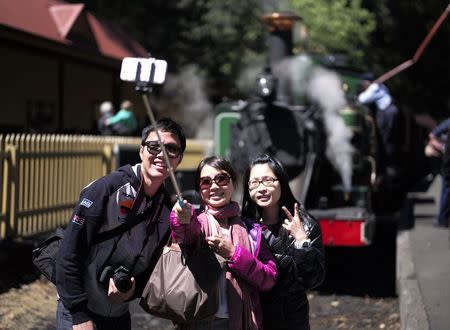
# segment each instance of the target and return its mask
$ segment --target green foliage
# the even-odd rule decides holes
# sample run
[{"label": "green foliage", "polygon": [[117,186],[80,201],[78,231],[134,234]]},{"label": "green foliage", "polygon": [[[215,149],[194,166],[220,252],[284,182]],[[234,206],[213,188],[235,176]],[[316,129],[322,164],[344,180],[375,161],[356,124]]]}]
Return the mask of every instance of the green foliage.
[{"label": "green foliage", "polygon": [[309,34],[307,42],[300,46],[311,52],[324,54],[329,53],[342,53],[348,55],[350,59],[357,63],[361,63],[364,55],[364,47],[368,46],[370,34],[375,28],[375,16],[366,9],[362,7],[361,0],[289,0],[289,2],[296,13],[301,16]]},{"label": "green foliage", "polygon": [[[189,64],[196,64],[208,77],[210,89],[209,93],[213,98],[226,95],[234,96],[237,78],[243,69],[255,63],[263,63],[267,55],[267,48],[265,42],[267,35],[266,29],[259,18],[265,13],[280,9],[280,4],[276,3],[271,8],[262,6],[263,1],[253,0],[242,1],[238,0],[165,0],[148,1],[140,0],[93,0],[85,1],[87,8],[98,15],[118,24],[128,33],[133,36],[151,52],[153,56],[165,58],[168,62],[170,72],[177,72]],[[308,50],[322,53],[331,52],[343,52],[357,60],[362,57],[362,46],[367,45],[367,36],[374,28],[373,16],[366,10],[361,8],[361,0],[289,0],[292,6],[303,18],[310,31]]]},{"label": "green foliage", "polygon": [[138,40],[153,56],[166,59],[169,64],[169,72],[176,73],[188,64],[196,64],[208,79],[209,93],[213,99],[226,95],[233,96],[233,89],[240,71],[250,63],[262,60],[265,56],[265,29],[260,21],[262,11],[258,0],[241,1],[237,0],[165,0],[150,1],[140,0],[94,0],[86,2],[87,8],[98,15],[118,24],[128,33]]},{"label": "green foliage", "polygon": [[202,13],[196,21],[185,21],[185,29],[181,32],[183,38],[186,42],[185,47],[191,47],[195,45],[195,55],[184,60],[196,63],[207,72],[215,92],[224,94],[226,90],[232,89],[239,74],[243,67],[254,61],[259,59],[265,50],[264,43],[264,29],[259,19],[262,13],[257,1],[253,0],[243,2],[235,0],[223,1],[214,0],[201,3]]}]

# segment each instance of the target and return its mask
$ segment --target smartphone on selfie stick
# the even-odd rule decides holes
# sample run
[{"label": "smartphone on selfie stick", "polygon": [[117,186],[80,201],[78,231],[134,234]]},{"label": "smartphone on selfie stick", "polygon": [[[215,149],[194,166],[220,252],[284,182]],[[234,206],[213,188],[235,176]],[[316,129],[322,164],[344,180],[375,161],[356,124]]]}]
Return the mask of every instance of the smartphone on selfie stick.
[{"label": "smartphone on selfie stick", "polygon": [[[147,58],[137,58],[127,57],[122,60],[120,79],[124,81],[136,83],[136,91],[142,95],[143,101],[152,125],[156,128],[156,121],[148,99],[148,95],[151,91],[151,86],[157,84],[163,84],[166,78],[167,66],[167,62],[164,60],[159,60],[151,57]],[[180,206],[184,207],[183,198],[180,189],[169,160],[168,154],[159,134],[158,130],[155,130],[160,147],[163,152],[164,159],[169,172],[171,181],[175,191],[177,200]]]}]

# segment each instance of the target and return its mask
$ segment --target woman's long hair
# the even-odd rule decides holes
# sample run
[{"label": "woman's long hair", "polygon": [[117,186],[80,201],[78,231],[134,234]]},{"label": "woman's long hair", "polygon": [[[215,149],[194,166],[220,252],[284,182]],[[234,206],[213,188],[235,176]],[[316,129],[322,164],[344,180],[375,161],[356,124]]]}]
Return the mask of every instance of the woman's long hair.
[{"label": "woman's long hair", "polygon": [[290,189],[288,176],[282,164],[275,158],[266,154],[262,154],[254,159],[244,174],[243,183],[244,187],[243,192],[242,213],[242,217],[260,219],[262,216],[262,208],[257,205],[251,198],[249,193],[248,184],[251,170],[255,165],[262,164],[268,164],[272,170],[276,178],[280,182],[281,194],[279,202],[278,219],[279,232],[282,239],[287,239],[288,235],[287,231],[282,226],[283,221],[287,218],[281,207],[284,206],[294,215],[294,204],[297,203],[300,205],[294,196],[291,189]]}]

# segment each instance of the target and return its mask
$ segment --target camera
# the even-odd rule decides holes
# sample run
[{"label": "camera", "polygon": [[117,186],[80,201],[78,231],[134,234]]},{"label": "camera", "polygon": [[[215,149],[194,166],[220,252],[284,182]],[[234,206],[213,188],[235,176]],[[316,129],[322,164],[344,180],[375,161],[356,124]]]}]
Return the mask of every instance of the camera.
[{"label": "camera", "polygon": [[138,82],[152,84],[163,84],[165,80],[167,68],[167,62],[163,60],[159,60],[154,58],[137,58],[127,57],[122,60],[120,79],[124,81],[134,82]]},{"label": "camera", "polygon": [[116,269],[112,266],[106,266],[103,271],[100,277],[99,281],[102,283],[108,283],[109,278],[113,279],[115,285],[119,291],[123,293],[128,291],[132,287],[131,276],[130,271],[124,266],[120,266]]},{"label": "camera", "polygon": [[119,291],[123,292],[127,292],[131,288],[132,284],[131,279],[131,275],[129,271],[126,267],[122,266],[120,266],[114,271],[113,278],[114,283]]}]

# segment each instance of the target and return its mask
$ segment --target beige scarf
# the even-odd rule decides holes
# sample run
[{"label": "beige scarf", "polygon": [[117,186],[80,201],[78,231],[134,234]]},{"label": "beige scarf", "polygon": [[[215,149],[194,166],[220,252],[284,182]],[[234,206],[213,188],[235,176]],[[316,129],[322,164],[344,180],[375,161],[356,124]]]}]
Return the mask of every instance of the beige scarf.
[{"label": "beige scarf", "polygon": [[[250,291],[252,290],[248,284],[239,277],[235,277],[233,273],[227,270],[226,274],[227,286],[227,298],[230,320],[230,329],[240,329],[247,330],[258,329],[258,324],[251,299]],[[213,231],[211,226],[216,226],[215,232],[221,233],[221,229],[218,221],[228,218],[231,240],[234,245],[239,245],[243,248],[252,251],[250,239],[246,228],[240,217],[240,207],[236,202],[232,202],[219,210],[207,208],[198,217],[206,237],[213,235]],[[208,215],[214,217],[215,221],[208,221]]]}]

